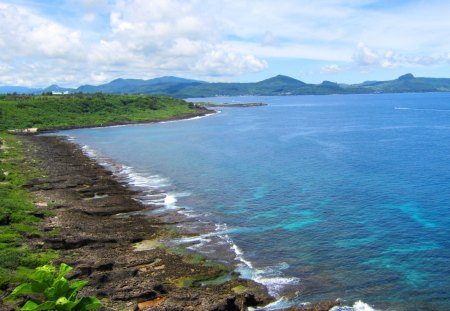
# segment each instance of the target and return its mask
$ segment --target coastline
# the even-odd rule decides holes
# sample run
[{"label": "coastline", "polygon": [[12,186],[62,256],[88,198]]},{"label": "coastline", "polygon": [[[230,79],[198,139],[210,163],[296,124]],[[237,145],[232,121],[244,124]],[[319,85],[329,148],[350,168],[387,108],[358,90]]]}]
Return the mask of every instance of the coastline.
[{"label": "coastline", "polygon": [[129,189],[119,182],[111,173],[86,156],[78,146],[61,137],[51,136],[24,136],[22,141],[31,145],[33,150],[31,156],[39,160],[39,166],[44,169],[48,177],[34,180],[26,185],[42,205],[46,205],[55,215],[44,220],[42,227],[44,231],[58,230],[59,234],[44,237],[43,241],[34,241],[33,243],[58,250],[62,256],[58,261],[65,262],[74,267],[72,277],[87,279],[89,283],[81,294],[94,295],[104,300],[106,307],[114,309],[140,310],[146,307],[162,307],[168,310],[244,310],[248,307],[265,305],[273,301],[264,286],[253,281],[238,278],[230,268],[193,253],[185,252],[162,245],[159,241],[165,238],[178,236],[170,227],[180,221],[176,219],[171,220],[153,215],[143,216],[142,211],[158,207],[145,206],[133,199],[137,192]]},{"label": "coastline", "polygon": [[35,128],[23,129],[9,130],[8,132],[12,134],[21,135],[34,135],[39,134],[52,133],[64,130],[78,129],[85,128],[96,128],[117,126],[121,126],[141,124],[146,124],[166,122],[170,122],[186,120],[195,119],[218,113],[219,111],[206,108],[207,107],[197,107],[197,111],[195,112],[178,115],[169,118],[163,119],[156,119],[133,121],[126,121],[110,122],[103,124],[91,124],[81,125],[65,126],[54,128]]},{"label": "coastline", "polygon": [[[245,310],[249,307],[272,305],[276,302],[265,286],[249,279],[241,279],[232,268],[193,253],[169,247],[159,241],[181,237],[172,227],[184,221],[177,217],[162,217],[147,212],[161,207],[141,203],[134,200],[140,192],[132,189],[95,159],[86,155],[80,146],[72,143],[66,138],[55,136],[42,136],[28,135],[21,138],[33,147],[32,157],[40,160],[40,166],[49,176],[43,180],[35,180],[27,185],[34,194],[55,212],[56,216],[46,220],[43,226],[44,231],[58,229],[61,233],[39,242],[62,253],[60,260],[74,266],[73,276],[89,280],[89,285],[83,290],[83,294],[97,296],[106,300],[105,307],[115,310]],[[326,301],[310,306],[292,307],[285,310],[328,310],[340,303],[336,301]],[[209,110],[205,114],[154,122],[167,122],[200,118],[218,112]]]}]

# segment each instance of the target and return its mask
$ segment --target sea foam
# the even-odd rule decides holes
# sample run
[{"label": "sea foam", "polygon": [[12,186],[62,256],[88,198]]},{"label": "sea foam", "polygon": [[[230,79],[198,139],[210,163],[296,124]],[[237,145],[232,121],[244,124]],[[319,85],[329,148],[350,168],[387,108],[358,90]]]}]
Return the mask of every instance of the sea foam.
[{"label": "sea foam", "polygon": [[[244,257],[244,252],[233,241],[229,234],[237,231],[234,229],[230,229],[225,223],[217,224],[213,224],[203,220],[209,215],[200,213],[193,209],[177,206],[178,198],[190,196],[190,192],[167,192],[172,185],[168,178],[155,174],[144,174],[136,172],[132,167],[114,162],[88,146],[84,144],[81,148],[84,154],[91,158],[111,172],[120,181],[141,193],[133,198],[146,206],[158,207],[151,212],[155,213],[163,213],[169,210],[177,210],[178,213],[188,218],[195,218],[197,226],[202,226],[206,232],[195,236],[188,236],[163,242],[174,245],[183,245],[188,249],[198,252],[207,256],[215,254],[221,248],[228,245],[228,252],[232,255],[231,259],[236,267],[236,271],[244,278],[251,279],[266,286],[270,294],[279,299],[278,306],[282,301],[285,305],[285,299],[280,295],[284,287],[299,284],[300,279],[295,277],[285,277],[282,272],[290,266],[284,262],[274,266],[264,267],[255,267],[253,263]],[[68,140],[75,141],[70,136]]]},{"label": "sea foam", "polygon": [[373,308],[368,304],[363,302],[364,301],[358,300],[360,301],[355,302],[353,306],[338,306],[334,307],[329,311],[377,311],[377,310]]}]

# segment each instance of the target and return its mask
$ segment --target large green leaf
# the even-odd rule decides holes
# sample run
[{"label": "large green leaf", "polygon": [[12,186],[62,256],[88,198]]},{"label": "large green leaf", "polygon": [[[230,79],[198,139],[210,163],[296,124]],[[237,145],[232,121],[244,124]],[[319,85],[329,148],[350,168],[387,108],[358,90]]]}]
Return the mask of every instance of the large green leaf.
[{"label": "large green leaf", "polygon": [[73,268],[68,265],[64,263],[61,263],[59,270],[59,272],[55,280],[56,281],[60,280],[60,279],[68,274]]},{"label": "large green leaf", "polygon": [[28,283],[24,283],[15,288],[11,294],[10,293],[10,297],[14,298],[20,295],[31,293],[33,292],[32,285],[33,284]]},{"label": "large green leaf", "polygon": [[68,295],[67,295],[69,300],[74,300],[79,290],[81,290],[88,282],[83,280],[79,280],[74,282],[70,285],[70,290],[68,291]]},{"label": "large green leaf", "polygon": [[46,289],[51,285],[45,282],[41,282],[34,280],[32,280],[31,285],[32,288],[32,292],[37,293],[44,293]]},{"label": "large green leaf", "polygon": [[74,302],[69,300],[65,297],[61,297],[56,301],[56,305],[55,306],[57,311],[71,311],[77,304],[77,302]]},{"label": "large green leaf", "polygon": [[36,302],[32,300],[28,300],[25,304],[20,310],[33,310],[39,306],[39,303]]},{"label": "large green leaf", "polygon": [[55,290],[55,294],[53,299],[56,299],[60,297],[68,297],[70,294],[69,287],[69,283],[63,276],[61,279],[56,282],[55,283],[53,287]]},{"label": "large green leaf", "polygon": [[75,311],[81,311],[94,310],[99,308],[103,306],[102,305],[100,301],[95,297],[82,297],[79,302],[72,310]]},{"label": "large green leaf", "polygon": [[55,268],[55,267],[50,265],[46,265],[41,267],[36,268],[35,273],[31,274],[29,278],[37,282],[51,286],[54,280]]},{"label": "large green leaf", "polygon": [[30,300],[19,310],[24,311],[38,311],[51,310],[55,310],[55,302],[53,301],[48,301],[44,303],[40,304],[36,303],[35,301]]}]

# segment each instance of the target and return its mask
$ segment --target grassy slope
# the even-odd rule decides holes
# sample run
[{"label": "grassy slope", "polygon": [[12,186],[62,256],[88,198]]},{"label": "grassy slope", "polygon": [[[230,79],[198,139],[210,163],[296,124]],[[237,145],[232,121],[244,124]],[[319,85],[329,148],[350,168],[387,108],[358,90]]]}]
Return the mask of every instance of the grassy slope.
[{"label": "grassy slope", "polygon": [[185,101],[171,98],[139,95],[117,95],[95,94],[75,94],[60,96],[0,95],[0,130],[6,130],[35,127],[40,128],[57,128],[75,126],[101,125],[127,122],[165,119],[188,113],[192,113],[196,110]]},{"label": "grassy slope", "polygon": [[38,172],[33,168],[33,164],[24,158],[25,146],[14,136],[0,132],[0,137],[3,143],[0,152],[0,257],[0,291],[4,290],[8,284],[16,284],[24,279],[25,275],[29,274],[31,269],[47,263],[58,255],[53,250],[47,250],[31,249],[27,242],[31,239],[41,236],[43,233],[39,230],[37,225],[42,217],[49,213],[45,210],[36,208],[32,198],[27,190],[21,186],[29,179],[38,176]]},{"label": "grassy slope", "polygon": [[36,127],[41,128],[54,128],[96,125],[149,120],[162,120],[197,111],[191,105],[184,101],[166,97],[131,95],[76,94],[61,96],[4,95],[0,95],[0,137],[3,143],[0,150],[0,293],[7,288],[8,284],[17,284],[24,280],[24,276],[30,273],[30,269],[47,263],[58,255],[52,250],[32,249],[28,241],[45,234],[38,229],[39,220],[48,213],[45,209],[36,207],[30,194],[23,186],[26,181],[38,176],[43,173],[37,171],[32,160],[25,158],[26,148],[15,136],[6,133],[6,130]]}]

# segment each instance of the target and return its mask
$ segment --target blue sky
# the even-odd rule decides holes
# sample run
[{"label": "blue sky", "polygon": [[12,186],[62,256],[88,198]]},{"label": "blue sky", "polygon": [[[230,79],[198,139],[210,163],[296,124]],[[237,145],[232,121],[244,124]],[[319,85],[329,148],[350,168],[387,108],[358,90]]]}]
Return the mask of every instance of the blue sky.
[{"label": "blue sky", "polygon": [[101,84],[120,77],[145,79],[169,75],[212,81],[258,81],[279,74],[288,75],[308,83],[319,83],[324,80],[346,83],[354,83],[370,80],[389,80],[406,73],[428,77],[450,77],[450,2],[439,0],[378,0],[253,0],[249,1],[219,0],[54,0],[41,1],[20,0],[0,0],[0,85],[21,85],[43,87],[55,83],[64,86],[78,86],[84,84]]}]

